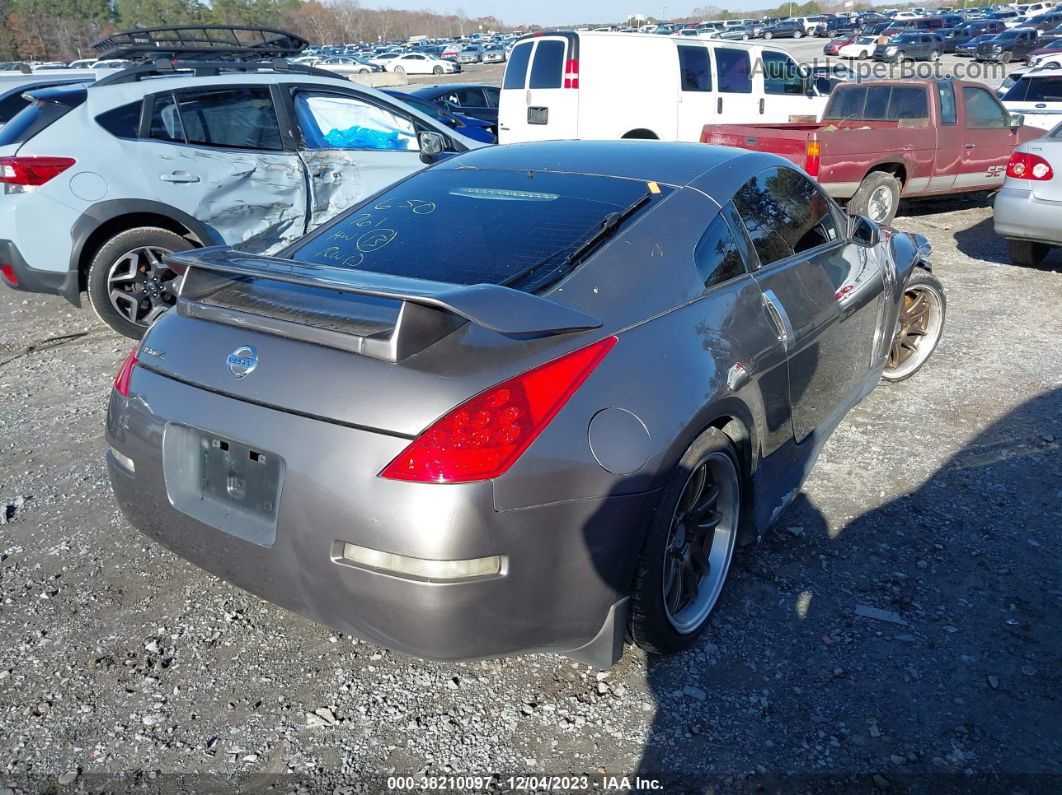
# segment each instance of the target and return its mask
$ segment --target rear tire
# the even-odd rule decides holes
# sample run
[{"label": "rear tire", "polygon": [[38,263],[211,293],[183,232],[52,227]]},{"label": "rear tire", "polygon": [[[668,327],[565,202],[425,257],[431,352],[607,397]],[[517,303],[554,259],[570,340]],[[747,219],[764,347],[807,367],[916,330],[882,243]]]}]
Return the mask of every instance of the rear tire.
[{"label": "rear tire", "polygon": [[893,175],[883,171],[874,171],[866,176],[853,196],[848,203],[849,213],[865,215],[878,224],[889,224],[895,216],[900,198],[901,184]]},{"label": "rear tire", "polygon": [[931,63],[935,63],[939,60],[941,56],[941,52],[935,51],[931,51],[929,59]]},{"label": "rear tire", "polygon": [[644,540],[632,590],[629,632],[634,643],[651,653],[668,654],[688,648],[702,635],[725,584],[736,544],[742,492],[742,483],[736,452],[730,440],[719,430],[710,428],[699,436],[681,458],[664,487]]},{"label": "rear tire", "polygon": [[1050,252],[1050,246],[1039,242],[1024,240],[1007,240],[1008,255],[1012,265],[1023,267],[1039,267]]},{"label": "rear tire", "polygon": [[763,34],[763,39],[768,40],[773,39],[773,33],[769,32],[767,32]]},{"label": "rear tire", "polygon": [[169,230],[156,227],[137,227],[117,234],[102,245],[91,262],[87,278],[87,292],[92,307],[100,320],[119,333],[133,339],[140,339],[153,322],[175,302],[180,277],[160,262],[162,254],[190,250],[194,245],[185,238]]}]

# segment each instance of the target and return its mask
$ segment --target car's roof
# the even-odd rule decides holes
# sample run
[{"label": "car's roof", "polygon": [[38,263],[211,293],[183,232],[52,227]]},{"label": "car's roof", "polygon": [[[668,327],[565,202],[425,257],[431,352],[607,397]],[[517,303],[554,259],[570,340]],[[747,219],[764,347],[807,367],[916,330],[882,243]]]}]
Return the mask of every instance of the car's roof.
[{"label": "car's roof", "polygon": [[476,150],[439,164],[437,168],[475,168],[524,171],[555,171],[659,182],[664,184],[682,186],[688,185],[706,172],[724,163],[747,154],[746,150],[693,143],[640,140],[618,140],[614,141],[550,141],[511,144],[501,147],[488,147]]}]

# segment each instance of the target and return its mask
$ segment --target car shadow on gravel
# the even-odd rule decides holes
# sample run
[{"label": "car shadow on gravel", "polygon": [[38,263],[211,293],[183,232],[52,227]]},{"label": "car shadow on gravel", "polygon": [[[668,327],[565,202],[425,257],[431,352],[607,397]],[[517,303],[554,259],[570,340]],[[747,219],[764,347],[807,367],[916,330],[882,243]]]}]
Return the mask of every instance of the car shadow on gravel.
[{"label": "car shadow on gravel", "polygon": [[[1006,240],[995,233],[992,218],[987,218],[966,229],[955,230],[954,239],[959,251],[970,258],[1010,266]],[[1062,271],[1062,248],[1054,248],[1041,264],[1032,268],[1033,270]]]},{"label": "car shadow on gravel", "polygon": [[[1057,631],[1062,594],[1059,512],[1062,494],[1062,388],[1035,397],[987,427],[915,491],[833,527],[802,494],[759,545],[740,553],[706,635],[689,651],[670,657],[648,656],[647,680],[656,708],[637,774],[666,782],[667,792],[705,792],[717,786],[745,791],[803,788],[815,791],[870,791],[890,788],[928,792],[967,792],[974,788],[1047,791],[1062,783],[1062,634]],[[863,479],[844,488],[877,490],[879,484]]]}]

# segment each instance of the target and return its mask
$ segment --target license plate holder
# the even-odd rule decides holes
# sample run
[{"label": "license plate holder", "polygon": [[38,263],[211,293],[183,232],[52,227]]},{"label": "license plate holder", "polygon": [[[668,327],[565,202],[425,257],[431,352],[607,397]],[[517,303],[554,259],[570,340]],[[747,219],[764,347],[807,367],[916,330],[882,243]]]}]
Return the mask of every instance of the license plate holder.
[{"label": "license plate holder", "polygon": [[263,546],[270,546],[274,543],[284,472],[284,462],[278,455],[255,446],[208,431],[170,423],[164,434],[164,469],[168,495],[175,509],[214,528]]}]

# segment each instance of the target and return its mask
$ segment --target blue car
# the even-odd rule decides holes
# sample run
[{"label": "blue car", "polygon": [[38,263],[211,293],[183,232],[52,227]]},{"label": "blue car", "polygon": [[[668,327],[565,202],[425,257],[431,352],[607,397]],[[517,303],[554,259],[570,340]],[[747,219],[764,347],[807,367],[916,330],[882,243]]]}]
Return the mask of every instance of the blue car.
[{"label": "blue car", "polygon": [[385,93],[448,126],[459,131],[466,137],[487,143],[496,143],[496,136],[494,132],[494,125],[490,122],[456,113],[443,106],[402,91],[385,89]]},{"label": "blue car", "polygon": [[420,87],[409,93],[419,98],[436,104],[452,112],[482,120],[491,124],[496,133],[500,90],[498,86],[486,84],[455,84],[451,83]]}]

